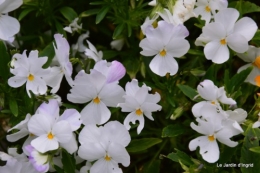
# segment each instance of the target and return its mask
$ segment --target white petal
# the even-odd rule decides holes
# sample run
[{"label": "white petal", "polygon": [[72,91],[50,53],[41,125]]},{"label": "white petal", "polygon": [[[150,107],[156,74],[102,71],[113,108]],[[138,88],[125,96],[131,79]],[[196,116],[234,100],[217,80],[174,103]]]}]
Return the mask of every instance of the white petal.
[{"label": "white petal", "polygon": [[25,77],[15,76],[14,76],[8,79],[8,85],[12,87],[17,88],[23,85],[27,80]]},{"label": "white petal", "polygon": [[3,13],[7,13],[16,9],[20,6],[22,5],[23,1],[24,0],[5,0],[4,2],[0,4],[0,12]]},{"label": "white petal", "polygon": [[260,121],[257,121],[253,124],[252,128],[256,128],[260,127]]},{"label": "white petal", "polygon": [[100,128],[99,128],[94,124],[89,124],[85,126],[81,131],[79,135],[79,141],[81,144],[82,146],[85,143],[99,143],[99,142],[101,138],[101,132]]},{"label": "white petal", "polygon": [[32,133],[37,136],[41,136],[41,135],[49,133],[51,130],[51,128],[53,120],[49,118],[51,117],[44,115],[46,114],[34,114],[36,115],[32,116],[28,123],[28,131],[29,129],[30,133]]},{"label": "white petal", "polygon": [[91,173],[123,173],[121,169],[118,167],[118,163],[117,163],[113,160],[107,161],[103,158],[102,158],[98,160],[93,164],[93,165],[90,170]]},{"label": "white petal", "polygon": [[201,102],[194,104],[192,108],[192,112],[195,117],[200,117],[201,115],[201,110],[204,105],[205,105],[206,101],[201,101]]},{"label": "white petal", "polygon": [[247,51],[248,49],[248,42],[245,37],[238,34],[232,34],[228,36],[227,39],[227,43],[230,48],[236,52],[241,53],[243,53]]},{"label": "white petal", "polygon": [[203,26],[203,34],[205,37],[209,37],[212,41],[215,40],[219,40],[225,37],[226,35],[226,31],[224,27],[221,23],[218,23],[214,22],[216,23],[211,23],[207,24],[204,28]]},{"label": "white petal", "polygon": [[78,154],[80,157],[89,161],[93,161],[104,157],[106,154],[106,152],[102,145],[99,143],[92,143],[88,142],[83,144],[79,147]]},{"label": "white petal", "polygon": [[227,45],[221,45],[219,40],[217,41],[212,41],[206,44],[205,49],[204,47],[204,52],[206,59],[211,60],[215,63],[217,64],[221,64],[225,62],[229,59],[229,51]]},{"label": "white petal", "polygon": [[51,119],[57,119],[59,116],[59,109],[60,111],[58,101],[54,99],[50,99],[52,100],[48,100],[48,103],[44,102],[39,106],[36,112],[38,114],[42,114],[46,116],[47,115],[48,117],[49,115]]},{"label": "white petal", "polygon": [[77,151],[78,147],[77,142],[75,138],[75,135],[73,135],[69,141],[65,143],[60,143],[60,146],[66,150],[71,154],[72,154]]},{"label": "white petal", "polygon": [[67,122],[69,121],[62,120],[58,122],[53,125],[52,130],[53,135],[56,137],[59,142],[64,143],[69,142],[71,139],[73,135],[72,136],[72,131],[69,123]]},{"label": "white petal", "polygon": [[134,112],[136,111],[132,112],[129,114],[127,116],[124,121],[125,128],[126,127],[128,130],[132,127],[128,124],[131,122],[134,124],[135,124],[137,119],[139,122],[138,128],[137,129],[137,133],[140,134],[140,133],[144,127],[144,119],[143,115],[139,115],[139,116]]},{"label": "white petal", "polygon": [[204,99],[205,99],[209,101],[213,101],[217,99],[217,97],[218,87],[214,85],[214,84],[211,80],[207,80],[207,79],[205,80],[198,85],[197,88],[199,95]]},{"label": "white petal", "polygon": [[7,140],[10,142],[14,142],[28,135],[29,133],[29,131],[25,128],[21,129],[21,130],[17,132],[6,136]]},{"label": "white petal", "polygon": [[58,149],[59,145],[58,141],[54,138],[53,139],[49,139],[47,138],[47,134],[43,134],[45,135],[40,136],[35,139],[31,141],[31,145],[37,150],[42,153],[46,153],[45,152]]},{"label": "white petal", "polygon": [[233,136],[233,135],[232,131],[231,131],[228,129],[223,128],[221,131],[217,132],[216,136],[218,140],[219,141],[224,144],[230,147],[234,147],[238,145],[238,142],[231,141],[229,138]]},{"label": "white petal", "polygon": [[124,146],[121,145],[116,143],[112,142],[109,146],[107,151],[110,157],[112,157],[112,159],[119,163],[123,163],[121,164],[126,167],[130,165],[130,157],[127,151]]},{"label": "white petal", "polygon": [[0,22],[0,26],[1,30],[0,31],[0,37],[2,40],[6,40],[6,41],[11,37],[12,37],[19,32],[20,28],[20,24],[17,19],[14,18],[6,15],[1,15]]},{"label": "white petal", "polygon": [[233,33],[237,33],[245,37],[247,41],[251,40],[256,32],[258,27],[257,26],[255,22],[255,21],[248,17],[244,17],[242,18],[236,22]]},{"label": "white petal", "polygon": [[236,101],[231,98],[227,98],[226,91],[225,93],[224,87],[220,87],[222,88],[219,88],[218,93],[218,100],[222,103],[226,104],[235,105],[236,103]]},{"label": "white petal", "polygon": [[32,116],[28,113],[25,118],[24,120],[23,120],[19,123],[13,127],[8,130],[7,132],[10,132],[11,130],[16,129],[20,130],[24,128],[27,128],[27,124],[29,120],[31,117]]},{"label": "white petal", "polygon": [[66,120],[70,125],[72,131],[78,130],[80,127],[82,122],[80,118],[81,118],[81,116],[77,110],[73,109],[66,109],[62,115],[60,116],[59,120]]}]

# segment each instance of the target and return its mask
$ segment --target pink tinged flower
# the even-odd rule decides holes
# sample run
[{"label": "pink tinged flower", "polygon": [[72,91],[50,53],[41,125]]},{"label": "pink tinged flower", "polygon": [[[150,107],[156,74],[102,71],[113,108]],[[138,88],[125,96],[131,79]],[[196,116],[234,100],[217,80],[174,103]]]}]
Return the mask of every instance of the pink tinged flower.
[{"label": "pink tinged flower", "polygon": [[68,100],[74,103],[85,103],[89,102],[83,109],[81,112],[82,120],[84,125],[89,124],[103,124],[109,120],[111,113],[107,107],[116,107],[118,103],[122,102],[123,99],[124,89],[115,82],[107,83],[107,78],[102,74],[96,70],[92,70],[90,74],[88,74],[81,72],[75,77],[74,85],[70,91],[71,93],[67,95]]},{"label": "pink tinged flower", "polygon": [[25,82],[26,84],[26,89],[29,96],[30,98],[31,96],[29,91],[31,91],[35,94],[37,95],[41,94],[41,95],[46,93],[47,89],[46,82],[42,78],[48,75],[49,75],[49,69],[43,69],[42,67],[47,61],[47,57],[38,57],[38,53],[37,49],[36,51],[31,51],[27,59],[26,52],[25,50],[21,58],[17,59],[17,67],[11,70],[10,70],[12,74],[16,75],[8,79],[8,84],[12,87],[16,88],[22,86]]},{"label": "pink tinged flower", "polygon": [[94,67],[93,69],[101,73],[106,76],[107,80],[106,82],[108,83],[117,82],[126,75],[126,70],[124,66],[120,62],[116,61],[117,60],[110,62],[105,61],[107,60],[102,60],[98,62],[97,62]]},{"label": "pink tinged flower", "polygon": [[97,50],[93,44],[87,40],[88,46],[90,48],[85,49],[85,54],[87,57],[92,59],[96,62],[97,62],[101,60],[102,60],[103,56],[103,52],[101,51],[97,51]]},{"label": "pink tinged flower", "polygon": [[27,151],[29,154],[29,160],[30,162],[37,171],[43,173],[48,171],[49,169],[49,167],[48,154],[43,154],[37,151],[33,146],[29,145],[25,147]]},{"label": "pink tinged flower", "polygon": [[60,34],[55,34],[54,37],[55,38],[56,46],[54,45],[55,55],[57,59],[58,63],[58,66],[55,66],[51,68],[51,74],[45,78],[45,80],[48,86],[52,87],[51,93],[56,93],[60,87],[60,84],[64,75],[69,84],[72,85],[72,81],[73,82],[71,77],[72,71],[72,65],[69,59],[69,53],[70,47],[66,39]]},{"label": "pink tinged flower", "polygon": [[155,56],[150,63],[150,67],[153,72],[160,76],[164,76],[168,73],[172,75],[176,74],[178,70],[178,64],[174,57],[178,58],[186,54],[190,46],[188,42],[185,38],[189,33],[185,26],[181,25],[175,26],[164,21],[159,21],[157,29],[152,27],[153,26],[148,26],[146,30],[146,38],[141,41],[139,46],[142,48],[141,54],[145,56]]},{"label": "pink tinged flower", "polygon": [[160,96],[158,93],[152,94],[148,93],[149,89],[150,88],[145,85],[141,87],[138,86],[138,81],[134,79],[132,81],[127,83],[126,86],[126,95],[124,96],[125,100],[125,102],[123,103],[119,103],[118,106],[122,108],[122,112],[130,112],[132,113],[128,114],[124,121],[124,123],[125,127],[129,130],[131,127],[129,124],[131,121],[134,125],[136,121],[139,121],[139,125],[137,129],[137,133],[140,134],[140,133],[144,127],[144,116],[151,120],[154,120],[152,116],[152,113],[161,109],[161,106],[157,104],[160,100]]},{"label": "pink tinged flower", "polygon": [[17,19],[16,19],[6,14],[16,9],[22,5],[23,1],[21,0],[4,0],[0,5],[0,11],[1,15],[0,22],[0,39],[5,41],[9,41],[13,36],[19,32],[20,28],[20,24]]},{"label": "pink tinged flower", "polygon": [[199,151],[203,158],[205,160],[210,163],[212,163],[216,162],[219,158],[219,148],[217,142],[217,140],[222,143],[230,147],[234,147],[239,143],[237,142],[231,141],[230,139],[233,135],[233,133],[227,128],[221,127],[221,122],[217,122],[216,123],[217,119],[214,120],[206,119],[211,121],[206,121],[199,118],[195,119],[198,123],[198,125],[195,125],[192,121],[191,126],[191,128],[196,131],[204,135],[199,137],[198,137],[189,142],[189,149],[192,151],[196,150],[197,147],[200,147],[200,151]]},{"label": "pink tinged flower", "polygon": [[78,152],[79,156],[89,161],[93,161],[97,160],[90,169],[90,172],[94,173],[105,172],[110,173],[115,172],[123,172],[118,166],[120,162],[124,167],[129,166],[130,162],[130,157],[125,148],[129,144],[131,139],[128,131],[123,125],[116,121],[112,121],[107,123],[104,127],[98,127],[93,124],[86,125],[82,130],[79,135],[79,141],[81,145]]},{"label": "pink tinged flower", "polygon": [[228,8],[220,11],[216,14],[214,18],[215,22],[210,23],[203,27],[203,31],[202,35],[207,38],[209,42],[204,46],[204,52],[206,59],[211,60],[215,63],[220,64],[226,62],[229,58],[229,51],[228,47],[238,53],[243,53],[248,50],[248,41],[252,39],[254,35],[257,30],[257,26],[255,22],[250,18],[244,17],[237,21],[239,13],[236,9]]}]

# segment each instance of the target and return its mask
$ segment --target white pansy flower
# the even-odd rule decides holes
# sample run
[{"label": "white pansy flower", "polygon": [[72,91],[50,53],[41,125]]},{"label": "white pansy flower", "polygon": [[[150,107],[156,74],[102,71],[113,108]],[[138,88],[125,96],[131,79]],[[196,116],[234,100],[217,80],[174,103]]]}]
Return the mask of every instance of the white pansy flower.
[{"label": "white pansy flower", "polygon": [[21,86],[26,83],[26,89],[29,96],[30,98],[31,96],[29,91],[31,91],[36,95],[42,94],[40,95],[42,95],[46,93],[47,89],[46,83],[43,78],[47,76],[50,72],[49,69],[43,69],[42,67],[47,61],[47,57],[38,57],[38,51],[31,51],[27,59],[26,51],[25,50],[22,55],[20,54],[16,54],[12,56],[14,57],[18,56],[21,58],[17,58],[17,60],[15,63],[15,68],[11,70],[11,73],[16,75],[8,79],[8,82],[9,86],[16,88]]},{"label": "white pansy flower", "polygon": [[79,26],[78,23],[79,18],[75,18],[71,23],[72,24],[68,24],[70,25],[64,28],[62,28],[66,31],[70,33],[73,33],[74,32],[82,29],[82,22]]},{"label": "white pansy flower", "polygon": [[135,79],[131,80],[133,81],[127,83],[125,89],[126,87],[126,95],[122,97],[126,98],[124,103],[119,103],[118,106],[122,108],[122,112],[130,112],[132,113],[128,114],[124,121],[124,124],[128,130],[132,127],[128,124],[131,122],[135,124],[136,121],[139,121],[139,125],[137,129],[137,133],[140,134],[140,133],[144,127],[144,116],[151,120],[154,120],[152,116],[152,113],[161,109],[161,106],[157,104],[160,100],[160,96],[158,93],[152,94],[148,93],[149,89],[150,88],[145,85],[141,87],[138,86],[138,81]]},{"label": "white pansy flower", "polygon": [[92,59],[96,62],[97,62],[101,60],[102,60],[103,56],[103,52],[101,51],[97,51],[97,50],[93,44],[87,40],[88,46],[90,48],[85,49],[85,54],[87,57]]},{"label": "white pansy flower", "polygon": [[146,18],[144,22],[141,26],[142,33],[145,35],[146,33],[146,29],[148,26],[152,26],[158,17],[158,15],[156,15],[156,16],[150,19],[151,18],[147,17]]},{"label": "white pansy flower", "polygon": [[257,121],[253,124],[252,128],[256,128],[260,127],[260,113],[258,114],[259,118],[258,116],[258,121]]},{"label": "white pansy flower", "polygon": [[185,38],[189,33],[185,26],[181,25],[175,26],[164,21],[159,21],[157,29],[150,26],[146,27],[146,38],[141,41],[139,46],[143,49],[140,53],[145,56],[156,56],[152,60],[149,65],[153,72],[160,76],[164,76],[168,73],[172,75],[176,74],[178,70],[178,64],[174,57],[178,58],[184,55],[188,51],[190,47],[189,42]]},{"label": "white pansy flower", "polygon": [[102,127],[98,127],[93,124],[86,125],[82,130],[79,135],[79,141],[81,145],[78,151],[79,156],[89,161],[97,161],[91,166],[90,171],[92,173],[98,173],[102,172],[111,173],[118,172],[122,173],[121,169],[118,165],[120,162],[125,167],[129,166],[130,162],[130,157],[125,147],[129,144],[131,139],[129,133],[125,127],[117,121],[110,121]]},{"label": "white pansy flower", "polygon": [[237,56],[246,62],[248,63],[245,65],[244,65],[238,69],[238,73],[239,73],[244,70],[248,68],[249,67],[253,67],[252,71],[250,73],[247,77],[245,81],[257,86],[260,86],[260,48],[257,48],[253,46],[249,46],[249,49],[245,53],[237,54]]},{"label": "white pansy flower", "polygon": [[[220,11],[216,14],[214,18],[214,22],[210,23],[203,27],[201,36],[197,39],[199,40],[203,39],[209,42],[205,44],[204,51],[206,59],[211,60],[215,63],[220,64],[226,62],[229,58],[229,51],[228,47],[238,53],[243,53],[248,50],[248,41],[252,39],[257,30],[257,26],[255,22],[251,18],[247,17],[242,18],[237,21],[239,16],[239,12],[235,9],[231,8],[227,8]],[[201,41],[197,41],[196,43],[200,43],[201,46]]]},{"label": "white pansy flower", "polygon": [[148,5],[152,6],[156,6],[157,5],[157,1],[155,0],[153,0],[149,2]]},{"label": "white pansy flower", "polygon": [[117,51],[121,51],[121,50],[123,47],[125,41],[124,38],[120,38],[122,39],[116,39],[111,42],[110,45],[112,49],[116,49]]}]

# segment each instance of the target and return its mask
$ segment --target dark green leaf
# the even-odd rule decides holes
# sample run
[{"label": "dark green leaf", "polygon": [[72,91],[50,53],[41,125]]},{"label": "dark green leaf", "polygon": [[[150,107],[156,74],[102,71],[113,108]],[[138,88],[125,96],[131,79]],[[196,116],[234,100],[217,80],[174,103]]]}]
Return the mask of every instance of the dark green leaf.
[{"label": "dark green leaf", "polygon": [[260,155],[260,147],[259,146],[257,147],[253,147],[248,150],[252,151],[256,153],[259,153]]},{"label": "dark green leaf", "polygon": [[71,22],[76,18],[78,17],[77,13],[70,7],[63,7],[59,9],[59,10],[64,17],[70,22]]},{"label": "dark green leaf", "polygon": [[129,78],[134,78],[139,70],[140,70],[140,63],[141,65],[140,61],[136,60],[134,61],[130,59],[126,59],[123,63],[126,69],[127,74],[131,77]]},{"label": "dark green leaf", "polygon": [[174,137],[179,135],[185,132],[185,128],[183,128],[183,126],[176,124],[172,125],[168,125],[167,127],[163,128],[162,135],[162,137]]},{"label": "dark green leaf", "polygon": [[113,35],[113,39],[115,39],[121,34],[125,27],[125,24],[124,23],[120,23],[115,29]]},{"label": "dark green leaf", "polygon": [[63,150],[62,153],[62,158],[61,160],[63,164],[63,168],[65,172],[66,173],[74,173],[76,169],[76,162],[74,156],[69,154],[66,150]]},{"label": "dark green leaf", "polygon": [[260,46],[260,30],[258,30],[251,41],[251,43],[256,44],[254,45]]},{"label": "dark green leaf", "polygon": [[190,156],[189,156],[185,153],[177,149],[176,150],[175,148],[176,152],[175,154],[174,152],[167,155],[167,158],[171,159],[172,161],[177,162],[181,161],[181,163],[188,166],[193,165],[193,161],[191,160]]},{"label": "dark green leaf", "polygon": [[152,162],[147,162],[144,166],[144,173],[160,173],[160,165],[161,161],[160,160],[156,160]]},{"label": "dark green leaf", "polygon": [[98,13],[96,17],[96,24],[100,23],[104,18],[107,13],[110,9],[110,6],[103,6],[99,12]]},{"label": "dark green leaf", "polygon": [[239,11],[241,16],[243,16],[245,14],[255,12],[260,12],[260,7],[255,4],[248,1],[237,1],[229,3],[229,7],[235,8]]},{"label": "dark green leaf", "polygon": [[55,22],[55,26],[58,32],[59,33],[66,36],[66,34],[63,28],[63,25],[59,22],[56,20]]},{"label": "dark green leaf", "polygon": [[204,56],[204,55],[203,51],[194,49],[189,49],[188,52],[188,54],[195,55],[197,55]]},{"label": "dark green leaf", "polygon": [[0,42],[0,51],[1,55],[0,60],[0,75],[4,81],[7,81],[8,78],[10,73],[9,71],[9,67],[8,64],[10,61],[10,57],[8,53],[7,52],[5,44],[1,41]]},{"label": "dark green leaf", "polygon": [[87,17],[95,14],[99,14],[97,13],[101,10],[98,8],[97,9],[93,9],[87,10],[81,13],[80,16],[81,17]]},{"label": "dark green leaf", "polygon": [[137,152],[145,150],[157,144],[162,142],[162,140],[157,138],[144,138],[140,139],[136,139],[131,141],[127,148],[126,148],[128,152]]},{"label": "dark green leaf", "polygon": [[53,48],[53,44],[52,42],[44,48],[39,54],[39,57],[47,56],[48,58],[47,62],[43,65],[43,68],[45,68],[49,67],[50,63],[51,64],[53,57],[54,59],[55,54],[54,47]]},{"label": "dark green leaf", "polygon": [[103,1],[98,1],[96,2],[90,2],[90,5],[101,5],[107,3]]},{"label": "dark green leaf", "polygon": [[9,98],[9,106],[12,113],[16,118],[18,115],[18,108],[17,101],[13,98]]},{"label": "dark green leaf", "polygon": [[216,83],[217,75],[217,73],[219,69],[220,65],[214,64],[212,64],[208,69],[206,72],[205,77],[204,75],[204,79],[208,79],[214,81],[212,82]]},{"label": "dark green leaf", "polygon": [[61,168],[56,165],[54,165],[54,167],[57,172],[58,173],[64,173],[64,172]]},{"label": "dark green leaf", "polygon": [[104,50],[103,53],[103,59],[108,59],[116,57],[119,53],[118,51],[110,50]]},{"label": "dark green leaf", "polygon": [[243,83],[252,70],[253,68],[254,67],[250,67],[242,71],[241,72],[236,74],[232,77],[230,81],[231,91],[236,91]]},{"label": "dark green leaf", "polygon": [[186,85],[183,85],[179,84],[177,85],[180,90],[188,97],[192,100],[194,100],[194,97],[198,95],[197,91],[194,89]]},{"label": "dark green leaf", "polygon": [[23,10],[20,14],[18,18],[19,22],[20,21],[31,12],[35,10],[34,8],[27,8]]}]

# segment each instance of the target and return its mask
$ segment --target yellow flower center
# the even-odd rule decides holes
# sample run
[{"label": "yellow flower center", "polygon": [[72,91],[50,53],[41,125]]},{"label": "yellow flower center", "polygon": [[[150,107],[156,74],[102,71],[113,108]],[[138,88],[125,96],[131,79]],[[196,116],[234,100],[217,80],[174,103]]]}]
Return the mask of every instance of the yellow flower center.
[{"label": "yellow flower center", "polygon": [[160,56],[164,57],[166,54],[166,50],[164,48],[161,52],[160,50]]},{"label": "yellow flower center", "polygon": [[225,39],[221,39],[220,41],[221,45],[226,45],[226,40]]},{"label": "yellow flower center", "polygon": [[49,134],[48,132],[47,138],[49,139],[53,139],[54,137],[54,135],[50,132]]},{"label": "yellow flower center", "polygon": [[95,104],[99,104],[100,103],[100,99],[97,97],[93,99],[93,101]]},{"label": "yellow flower center", "polygon": [[255,60],[252,64],[260,69],[260,56],[259,56],[258,57],[257,56]]},{"label": "yellow flower center", "polygon": [[211,12],[211,8],[208,6],[206,6],[205,9],[206,12]]},{"label": "yellow flower center", "polygon": [[214,135],[210,135],[209,137],[208,135],[208,140],[212,142],[213,141],[215,140]]},{"label": "yellow flower center", "polygon": [[260,75],[257,75],[254,80],[255,80],[256,85],[259,87],[260,87]]},{"label": "yellow flower center", "polygon": [[34,80],[34,76],[31,74],[29,74],[28,79],[29,81],[33,81]]},{"label": "yellow flower center", "polygon": [[158,22],[156,21],[155,20],[152,24],[153,27],[156,28],[158,27]]},{"label": "yellow flower center", "polygon": [[215,101],[211,101],[211,104],[215,105],[217,103]]},{"label": "yellow flower center", "polygon": [[110,158],[107,154],[104,159],[107,161],[110,161],[111,160],[111,156]]},{"label": "yellow flower center", "polygon": [[136,110],[136,115],[140,116],[141,115],[144,113],[139,109]]}]

